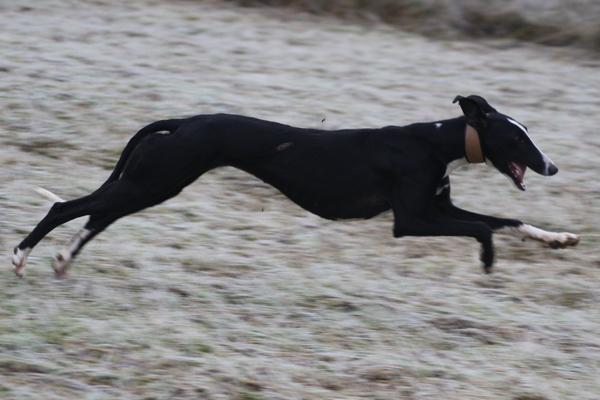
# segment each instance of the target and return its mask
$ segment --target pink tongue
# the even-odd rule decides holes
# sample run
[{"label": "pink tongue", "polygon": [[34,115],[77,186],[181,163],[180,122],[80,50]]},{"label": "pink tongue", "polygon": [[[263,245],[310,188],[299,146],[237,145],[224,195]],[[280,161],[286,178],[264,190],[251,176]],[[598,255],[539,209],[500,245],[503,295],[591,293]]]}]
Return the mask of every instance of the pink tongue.
[{"label": "pink tongue", "polygon": [[512,170],[514,174],[514,175],[518,182],[522,182],[524,175],[524,168],[520,165],[516,163],[512,162],[511,163]]},{"label": "pink tongue", "polygon": [[525,185],[523,184],[523,180],[526,168],[526,167],[514,162],[510,162],[509,165],[512,173],[517,185],[523,190],[525,190]]}]

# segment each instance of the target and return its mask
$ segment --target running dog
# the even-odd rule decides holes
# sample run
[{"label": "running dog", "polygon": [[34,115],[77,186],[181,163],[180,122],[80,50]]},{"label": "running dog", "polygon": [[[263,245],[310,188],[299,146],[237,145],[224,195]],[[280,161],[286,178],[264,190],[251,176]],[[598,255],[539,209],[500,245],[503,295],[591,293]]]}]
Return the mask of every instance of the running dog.
[{"label": "running dog", "polygon": [[393,235],[397,238],[405,236],[465,236],[475,238],[481,245],[481,259],[485,273],[491,272],[494,259],[493,232],[503,228],[510,228],[520,235],[543,242],[554,248],[573,246],[579,242],[578,235],[544,231],[515,219],[500,218],[473,213],[456,207],[451,201],[449,173],[459,166],[470,163],[486,163],[510,178],[520,190],[525,190],[524,177],[527,168],[546,176],[557,174],[558,168],[532,141],[524,125],[496,110],[483,97],[473,95],[454,99],[461,107],[463,115],[457,118],[405,126],[389,126],[378,129],[352,129],[332,131],[298,128],[244,116],[219,114],[158,121],[143,128],[129,141],[108,180],[91,194],[71,201],[64,201],[48,191],[39,191],[56,202],[34,230],[14,249],[12,260],[15,273],[22,277],[28,254],[41,239],[56,227],[78,217],[89,215],[89,220],[68,246],[56,255],[52,266],[58,276],[63,275],[74,258],[86,243],[118,219],[172,198],[207,171],[222,166],[232,166],[247,172],[272,185],[301,207],[326,219],[368,219],[391,209],[394,216]]}]

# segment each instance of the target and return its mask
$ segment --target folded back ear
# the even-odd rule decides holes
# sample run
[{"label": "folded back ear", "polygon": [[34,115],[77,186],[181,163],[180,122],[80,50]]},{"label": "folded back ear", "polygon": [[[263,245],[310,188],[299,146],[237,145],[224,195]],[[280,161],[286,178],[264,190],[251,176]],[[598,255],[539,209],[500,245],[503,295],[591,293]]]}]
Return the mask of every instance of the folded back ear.
[{"label": "folded back ear", "polygon": [[487,124],[487,118],[486,114],[492,112],[497,112],[482,96],[472,95],[465,97],[460,95],[455,97],[453,103],[458,102],[466,118],[468,124],[477,129],[485,127]]}]

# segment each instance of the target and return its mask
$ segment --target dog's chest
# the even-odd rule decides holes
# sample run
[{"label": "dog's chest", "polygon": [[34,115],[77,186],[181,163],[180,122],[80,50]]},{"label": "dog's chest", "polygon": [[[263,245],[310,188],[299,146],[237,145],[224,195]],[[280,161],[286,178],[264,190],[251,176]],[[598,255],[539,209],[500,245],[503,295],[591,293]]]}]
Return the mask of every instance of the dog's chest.
[{"label": "dog's chest", "polygon": [[469,163],[465,158],[461,158],[453,161],[447,164],[446,169],[442,178],[439,182],[436,188],[436,196],[442,193],[450,187],[450,183],[449,176],[453,171]]}]

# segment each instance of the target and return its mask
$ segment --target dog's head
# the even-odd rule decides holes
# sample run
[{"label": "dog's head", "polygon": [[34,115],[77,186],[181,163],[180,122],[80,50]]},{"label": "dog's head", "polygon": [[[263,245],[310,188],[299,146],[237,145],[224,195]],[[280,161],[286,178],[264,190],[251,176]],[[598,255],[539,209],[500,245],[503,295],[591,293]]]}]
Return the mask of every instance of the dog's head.
[{"label": "dog's head", "polygon": [[527,127],[508,116],[500,113],[483,98],[474,94],[467,97],[457,96],[453,102],[458,102],[463,111],[467,123],[476,129],[479,133],[483,154],[486,160],[492,163],[496,169],[511,179],[519,189],[526,190],[523,180],[527,166],[540,175],[550,176],[557,173],[559,168],[539,149],[528,135]]}]

